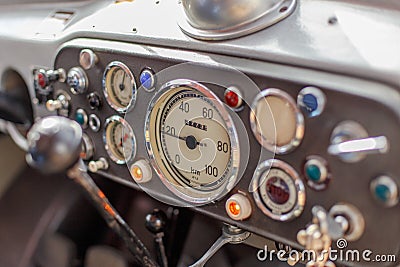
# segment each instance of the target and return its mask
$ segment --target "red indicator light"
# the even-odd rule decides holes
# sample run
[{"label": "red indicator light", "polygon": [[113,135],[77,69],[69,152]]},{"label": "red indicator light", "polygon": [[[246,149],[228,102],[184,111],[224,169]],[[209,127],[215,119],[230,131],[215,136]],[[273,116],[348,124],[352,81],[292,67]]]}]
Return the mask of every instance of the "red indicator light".
[{"label": "red indicator light", "polygon": [[230,107],[235,109],[239,108],[242,104],[242,96],[239,90],[235,87],[231,87],[226,89],[224,96],[225,103]]},{"label": "red indicator light", "polygon": [[46,86],[46,79],[43,73],[38,73],[37,76],[37,80],[38,84],[41,88],[45,88]]}]

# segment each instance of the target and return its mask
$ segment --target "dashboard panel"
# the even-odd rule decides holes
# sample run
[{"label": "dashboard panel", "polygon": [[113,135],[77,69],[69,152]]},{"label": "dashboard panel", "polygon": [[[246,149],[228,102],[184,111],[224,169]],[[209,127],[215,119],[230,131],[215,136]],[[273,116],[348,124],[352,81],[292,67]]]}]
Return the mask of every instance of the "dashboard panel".
[{"label": "dashboard panel", "polygon": [[[83,126],[86,137],[84,157],[91,171],[147,193],[158,200],[171,205],[188,206],[197,211],[264,237],[301,249],[297,241],[297,233],[312,221],[312,207],[319,205],[339,216],[344,216],[350,223],[345,236],[350,249],[368,249],[381,254],[398,254],[399,217],[397,201],[379,194],[384,186],[389,193],[398,194],[400,172],[397,166],[396,156],[400,153],[397,143],[400,109],[394,104],[399,97],[393,88],[384,84],[349,76],[243,58],[111,41],[87,39],[76,39],[64,44],[57,53],[53,69],[64,69],[67,77],[64,82],[55,82],[53,94],[45,95],[38,94],[38,106],[47,105],[49,109],[77,121]],[[229,137],[222,140],[220,149],[228,151],[238,170],[222,179],[222,187],[217,187],[217,193],[203,197],[193,196],[200,186],[199,182],[191,183],[189,192],[180,190],[181,186],[164,178],[165,174],[150,148],[156,147],[161,156],[159,143],[174,139],[183,150],[181,156],[204,147],[203,140],[190,139],[212,124],[211,120],[199,120],[186,119],[175,137],[166,137],[167,125],[157,128],[158,119],[151,119],[151,113],[158,108],[165,115],[157,103],[163,92],[174,92],[179,95],[179,88],[190,91],[190,101],[179,98],[169,106],[171,113],[185,114],[185,110],[198,105],[189,102],[209,96],[216,101],[199,107],[221,115],[219,124]],[[184,171],[191,173],[187,181],[202,176],[201,172],[213,177],[213,170],[207,171],[207,160],[203,170],[187,167]],[[176,156],[165,156],[163,163],[174,169],[177,177]],[[82,51],[88,52],[89,62],[80,62]],[[217,147],[219,132],[215,140],[207,136],[211,143],[208,147]],[[232,200],[243,208],[242,213],[236,213]],[[170,123],[184,119],[178,115],[173,118]],[[148,135],[157,135],[162,139],[155,141]],[[121,144],[111,147],[110,142],[117,143],[122,137]],[[367,140],[356,143],[345,142],[354,140]],[[182,140],[180,133],[189,130]],[[174,98],[164,97],[164,103]],[[241,156],[234,159],[235,150]],[[191,115],[201,117],[202,113]],[[210,153],[218,153],[215,148]],[[208,113],[201,119],[207,119]]]}]

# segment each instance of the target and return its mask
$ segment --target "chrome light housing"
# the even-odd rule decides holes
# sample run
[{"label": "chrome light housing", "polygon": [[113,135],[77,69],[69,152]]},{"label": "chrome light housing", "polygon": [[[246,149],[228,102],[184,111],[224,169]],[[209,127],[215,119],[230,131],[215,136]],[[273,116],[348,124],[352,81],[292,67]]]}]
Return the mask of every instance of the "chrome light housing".
[{"label": "chrome light housing", "polygon": [[261,30],[278,22],[290,15],[296,7],[296,0],[182,0],[181,3],[184,14],[179,22],[179,24],[183,32],[194,38],[209,40],[220,40],[236,38],[242,36]]}]

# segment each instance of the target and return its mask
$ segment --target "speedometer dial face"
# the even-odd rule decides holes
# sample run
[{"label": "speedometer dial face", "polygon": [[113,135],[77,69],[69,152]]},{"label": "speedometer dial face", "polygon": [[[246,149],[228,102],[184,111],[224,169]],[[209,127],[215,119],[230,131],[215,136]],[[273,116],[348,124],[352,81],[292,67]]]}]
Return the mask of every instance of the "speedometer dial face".
[{"label": "speedometer dial face", "polygon": [[136,97],[136,85],[134,76],[127,66],[120,62],[114,61],[109,64],[106,69],[103,76],[103,88],[104,94],[109,105],[114,109],[122,113],[133,107],[135,103]]},{"label": "speedometer dial face", "polygon": [[129,161],[134,157],[136,149],[136,143],[134,134],[132,129],[128,123],[122,118],[118,116],[112,116],[106,120],[105,130],[103,137],[105,145],[105,148],[111,159],[118,164],[123,164],[128,161]]},{"label": "speedometer dial face", "polygon": [[185,82],[180,80],[169,83],[155,96],[149,109],[146,125],[146,139],[148,151],[153,160],[153,164],[164,183],[175,194],[188,201],[196,203],[204,203],[219,197],[227,189],[227,185],[236,179],[239,159],[237,135],[231,119],[223,105],[212,92],[202,85],[190,81]]}]

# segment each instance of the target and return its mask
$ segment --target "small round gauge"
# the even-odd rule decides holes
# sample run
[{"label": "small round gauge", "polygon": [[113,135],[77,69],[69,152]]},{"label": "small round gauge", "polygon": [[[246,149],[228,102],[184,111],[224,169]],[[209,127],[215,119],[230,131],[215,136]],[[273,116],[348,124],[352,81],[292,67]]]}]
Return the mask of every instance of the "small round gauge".
[{"label": "small round gauge", "polygon": [[253,195],[257,205],[266,215],[275,220],[283,221],[287,221],[299,216],[302,212],[304,208],[306,196],[305,195],[305,188],[303,183],[294,169],[283,161],[272,159],[264,162],[259,165],[255,173],[252,184]]},{"label": "small round gauge", "polygon": [[154,97],[148,111],[148,117],[146,123],[146,139],[149,156],[162,181],[171,191],[183,199],[192,203],[202,204],[214,200],[226,192],[229,185],[236,180],[239,160],[238,138],[231,118],[221,102],[209,89],[199,83],[183,80],[176,80],[166,84]]},{"label": "small round gauge", "polygon": [[291,96],[279,89],[270,88],[259,93],[253,102],[250,117],[251,126],[253,133],[260,144],[270,151],[279,154],[285,154],[290,152],[300,144],[304,134],[304,118]]},{"label": "small round gauge", "polygon": [[112,116],[106,120],[105,130],[104,131],[103,138],[106,150],[111,159],[118,164],[123,164],[129,161],[134,158],[136,150],[136,142],[134,133],[130,125],[122,118],[118,116]]},{"label": "small round gauge", "polygon": [[134,75],[132,73],[126,65],[118,61],[114,61],[107,66],[105,71],[103,75],[103,89],[105,97],[109,105],[114,109],[119,112],[123,113],[127,111],[134,106],[136,99],[136,89],[137,89]]}]

